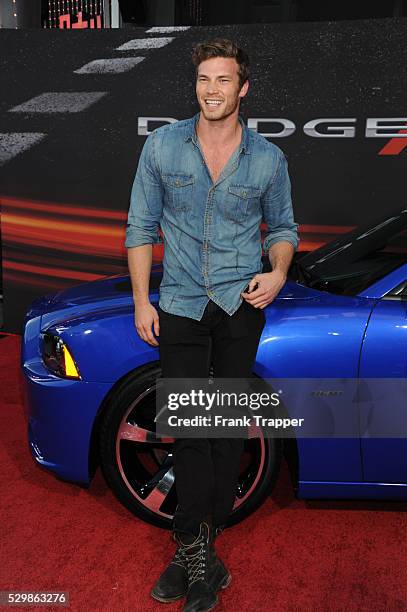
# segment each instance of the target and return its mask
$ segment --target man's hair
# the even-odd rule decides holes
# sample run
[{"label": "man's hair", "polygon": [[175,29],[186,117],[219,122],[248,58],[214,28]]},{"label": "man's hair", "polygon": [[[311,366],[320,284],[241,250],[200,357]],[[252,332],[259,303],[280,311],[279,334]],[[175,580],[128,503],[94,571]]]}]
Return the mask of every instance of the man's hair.
[{"label": "man's hair", "polygon": [[196,45],[192,53],[192,61],[195,66],[197,72],[200,63],[210,58],[219,57],[231,58],[235,59],[238,65],[239,84],[241,89],[242,86],[249,77],[249,58],[246,52],[240,48],[231,40],[222,38],[218,38],[203,42]]}]

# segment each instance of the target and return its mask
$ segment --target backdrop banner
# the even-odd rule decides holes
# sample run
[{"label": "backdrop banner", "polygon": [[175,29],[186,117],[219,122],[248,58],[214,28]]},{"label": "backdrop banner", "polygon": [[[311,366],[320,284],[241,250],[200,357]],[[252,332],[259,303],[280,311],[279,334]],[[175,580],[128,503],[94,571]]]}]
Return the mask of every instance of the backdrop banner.
[{"label": "backdrop banner", "polygon": [[[100,30],[1,30],[0,39],[2,50],[2,108],[0,134],[0,184],[5,332],[21,333],[25,310],[34,297],[105,276],[126,273],[125,225],[132,182],[146,134],[163,123],[188,118],[198,111],[195,93],[195,74],[190,58],[195,43],[219,36],[231,38],[248,51],[251,61],[250,90],[241,107],[241,115],[250,128],[266,136],[283,150],[289,162],[296,222],[300,223],[300,250],[309,251],[382,211],[405,207],[403,178],[407,152],[407,51],[405,44],[406,18],[368,21],[201,27]],[[154,261],[162,259],[162,245],[155,246]]]}]

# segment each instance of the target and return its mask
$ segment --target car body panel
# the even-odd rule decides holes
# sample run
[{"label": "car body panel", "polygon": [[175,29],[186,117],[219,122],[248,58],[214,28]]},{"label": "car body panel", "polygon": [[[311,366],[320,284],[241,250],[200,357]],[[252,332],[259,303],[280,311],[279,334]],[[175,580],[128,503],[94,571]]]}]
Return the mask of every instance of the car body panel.
[{"label": "car body panel", "polygon": [[43,331],[54,333],[62,338],[73,354],[81,375],[84,380],[92,382],[108,382],[113,383],[141,365],[158,359],[158,350],[144,342],[137,334],[134,323],[134,308],[131,303],[116,305],[101,305],[89,312],[78,315],[73,313],[66,321],[61,319],[61,311],[58,311],[58,321],[49,325],[49,318],[43,325]]},{"label": "car body panel", "polygon": [[[366,379],[365,384],[374,389],[365,401],[360,403],[362,433],[361,444],[363,459],[364,480],[374,482],[407,482],[407,439],[397,437],[397,432],[406,430],[407,413],[407,300],[384,299],[379,302],[374,309],[369,322],[361,358],[360,371],[361,380]],[[393,437],[377,437],[377,431],[386,431],[393,432]],[[383,400],[379,401],[378,385],[383,389],[382,394]]]},{"label": "car body panel", "polygon": [[[335,296],[322,292],[315,292],[314,298],[307,300],[283,299],[272,304],[267,309],[267,323],[263,333],[254,368],[255,373],[264,379],[283,378],[342,378],[357,379],[360,352],[367,323],[374,301],[369,299]],[[299,479],[304,480],[358,480],[362,480],[362,472],[360,440],[356,438],[313,439],[299,438],[297,442],[299,459]],[[347,414],[348,428],[354,430],[358,429],[358,416],[353,403],[345,407]],[[344,410],[343,403],[338,403],[338,410]],[[290,414],[290,407],[286,407]]]},{"label": "car body panel", "polygon": [[78,380],[66,380],[52,374],[45,366],[40,354],[39,345],[39,334],[41,323],[41,314],[26,322],[22,346],[22,364],[25,404],[28,409],[28,434],[30,449],[35,460],[41,465],[53,471],[61,478],[82,483],[89,483],[91,477],[89,457],[90,443],[96,415],[104,398],[112,387],[112,383],[89,382]]},{"label": "car body panel", "polygon": [[26,393],[30,408],[28,423],[29,439],[31,450],[37,462],[53,471],[62,478],[76,482],[89,483],[91,478],[90,469],[90,450],[91,438],[97,412],[99,408],[110,389],[111,385],[104,383],[91,383],[70,380],[58,381],[35,377],[32,371],[25,367]]},{"label": "car body panel", "polygon": [[364,482],[337,482],[299,481],[298,488],[298,497],[306,499],[319,499],[324,498],[329,499],[364,499],[383,500],[387,499],[396,500],[407,500],[407,484],[404,483],[398,484],[383,482],[372,483]]}]

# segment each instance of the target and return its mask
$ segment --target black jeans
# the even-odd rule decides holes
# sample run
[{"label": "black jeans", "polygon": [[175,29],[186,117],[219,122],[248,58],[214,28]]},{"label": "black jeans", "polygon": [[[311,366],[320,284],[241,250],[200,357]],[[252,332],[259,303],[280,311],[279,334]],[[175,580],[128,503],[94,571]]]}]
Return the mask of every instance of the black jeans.
[{"label": "black jeans", "polygon": [[[213,302],[209,301],[201,320],[197,321],[187,317],[170,314],[159,309],[160,327],[159,347],[163,378],[207,378],[212,364],[215,378],[246,378],[250,377],[260,338],[265,322],[264,310],[254,308],[244,300],[234,315],[230,316]],[[178,505],[174,518],[174,530],[198,534],[200,522],[211,516],[214,527],[224,526],[233,507],[237,488],[241,456],[244,444],[244,439],[219,439],[177,438],[173,446],[174,468]]]}]

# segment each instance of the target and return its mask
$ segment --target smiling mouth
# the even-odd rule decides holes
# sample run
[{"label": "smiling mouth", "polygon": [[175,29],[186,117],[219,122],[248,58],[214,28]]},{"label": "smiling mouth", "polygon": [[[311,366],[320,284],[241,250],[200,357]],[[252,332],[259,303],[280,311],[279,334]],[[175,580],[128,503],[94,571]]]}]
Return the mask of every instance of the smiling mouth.
[{"label": "smiling mouth", "polygon": [[207,105],[211,107],[215,107],[213,108],[220,106],[220,104],[224,101],[220,100],[210,99],[205,99],[206,106]]}]

